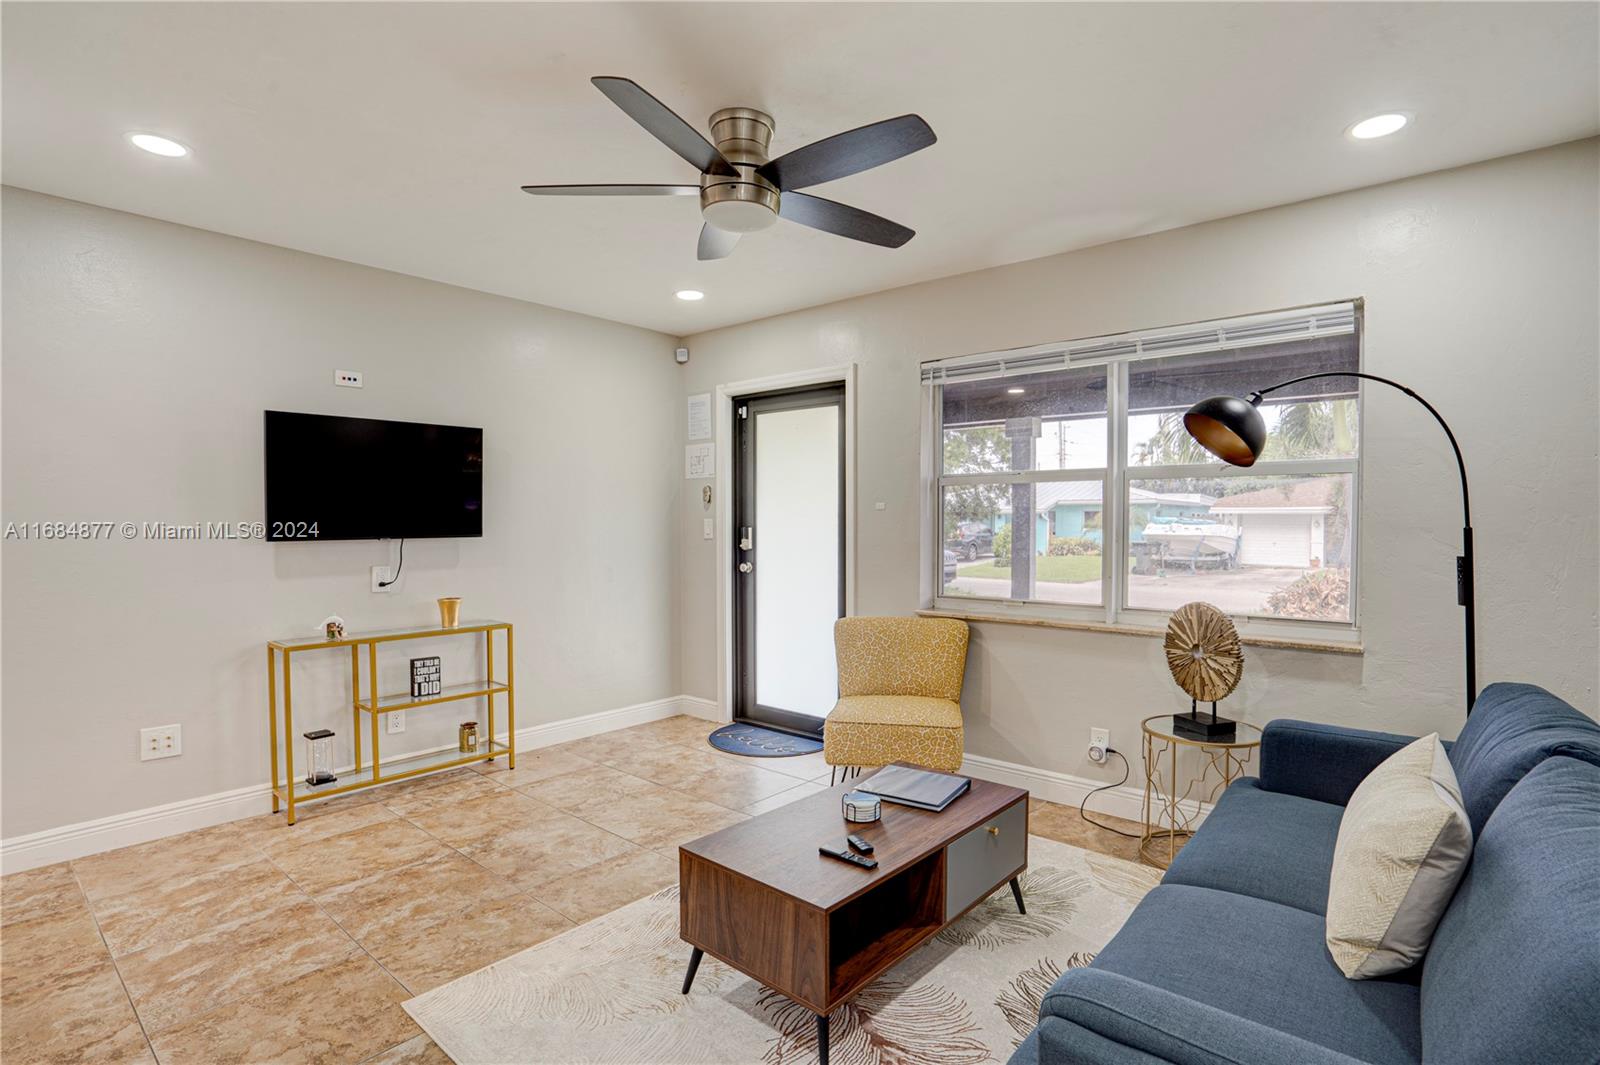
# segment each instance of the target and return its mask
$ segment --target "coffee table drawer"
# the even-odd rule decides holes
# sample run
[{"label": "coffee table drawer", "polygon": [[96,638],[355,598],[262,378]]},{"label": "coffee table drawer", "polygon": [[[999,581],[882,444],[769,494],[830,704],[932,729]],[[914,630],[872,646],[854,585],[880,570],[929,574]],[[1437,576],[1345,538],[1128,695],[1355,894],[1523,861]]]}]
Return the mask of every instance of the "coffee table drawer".
[{"label": "coffee table drawer", "polygon": [[967,832],[950,843],[946,852],[945,886],[946,890],[945,921],[951,920],[1016,872],[1026,860],[1027,803],[1023,801],[1013,805],[982,825]]}]

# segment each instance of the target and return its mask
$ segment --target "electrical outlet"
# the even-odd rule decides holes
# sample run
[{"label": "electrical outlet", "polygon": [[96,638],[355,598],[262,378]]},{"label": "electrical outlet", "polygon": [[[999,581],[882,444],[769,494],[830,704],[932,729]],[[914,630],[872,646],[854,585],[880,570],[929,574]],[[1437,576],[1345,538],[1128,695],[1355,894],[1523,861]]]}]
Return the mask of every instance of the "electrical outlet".
[{"label": "electrical outlet", "polygon": [[1102,728],[1092,728],[1089,749],[1089,758],[1096,763],[1102,763],[1106,761],[1110,747],[1109,738],[1109,730]]},{"label": "electrical outlet", "polygon": [[392,581],[392,568],[387,566],[372,566],[371,571],[371,589],[372,593],[387,594],[394,590],[395,585],[391,583],[384,583]]},{"label": "electrical outlet", "polygon": [[140,729],[140,760],[145,761],[180,756],[182,751],[181,725],[170,725]]},{"label": "electrical outlet", "polygon": [[364,387],[363,375],[360,371],[342,370],[335,370],[334,375],[334,382],[337,386],[360,389]]},{"label": "electrical outlet", "polygon": [[405,732],[405,710],[397,710],[384,714],[387,734],[396,734]]}]

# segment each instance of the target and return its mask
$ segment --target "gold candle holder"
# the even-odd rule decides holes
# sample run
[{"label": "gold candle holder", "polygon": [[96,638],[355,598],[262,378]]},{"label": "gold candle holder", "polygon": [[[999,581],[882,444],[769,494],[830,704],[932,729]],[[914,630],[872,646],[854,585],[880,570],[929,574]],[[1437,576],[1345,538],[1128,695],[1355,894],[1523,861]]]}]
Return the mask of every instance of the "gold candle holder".
[{"label": "gold candle holder", "polygon": [[437,600],[439,608],[442,628],[453,628],[459,626],[461,597],[442,597]]}]

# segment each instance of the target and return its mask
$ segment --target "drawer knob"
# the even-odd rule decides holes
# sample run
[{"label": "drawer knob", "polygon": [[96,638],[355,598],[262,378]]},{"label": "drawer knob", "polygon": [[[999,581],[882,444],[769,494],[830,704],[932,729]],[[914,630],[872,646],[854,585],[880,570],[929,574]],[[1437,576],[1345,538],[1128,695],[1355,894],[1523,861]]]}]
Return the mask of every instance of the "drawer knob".
[{"label": "drawer knob", "polygon": [[1000,833],[1000,827],[992,825],[987,827],[988,834],[992,836],[998,836]]}]

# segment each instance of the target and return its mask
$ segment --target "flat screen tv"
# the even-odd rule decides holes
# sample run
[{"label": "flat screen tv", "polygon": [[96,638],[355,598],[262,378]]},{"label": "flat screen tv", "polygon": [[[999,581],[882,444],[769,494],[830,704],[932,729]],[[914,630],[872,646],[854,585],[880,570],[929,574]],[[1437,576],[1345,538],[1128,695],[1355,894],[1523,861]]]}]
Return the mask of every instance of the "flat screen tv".
[{"label": "flat screen tv", "polygon": [[264,411],[266,532],[268,541],[336,540],[468,537],[482,536],[482,430],[478,428],[270,411]]}]

